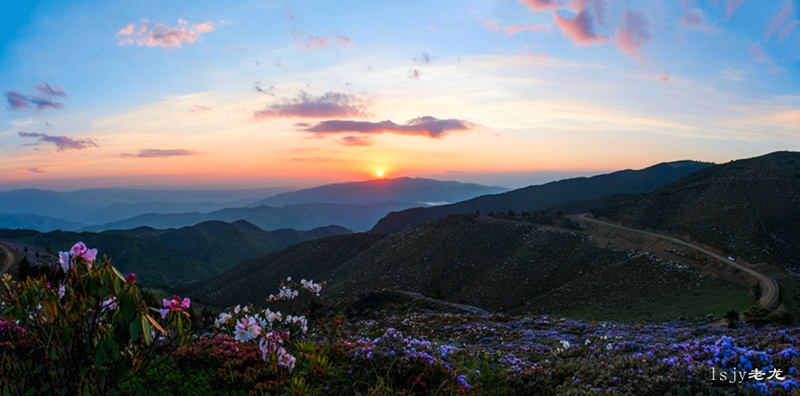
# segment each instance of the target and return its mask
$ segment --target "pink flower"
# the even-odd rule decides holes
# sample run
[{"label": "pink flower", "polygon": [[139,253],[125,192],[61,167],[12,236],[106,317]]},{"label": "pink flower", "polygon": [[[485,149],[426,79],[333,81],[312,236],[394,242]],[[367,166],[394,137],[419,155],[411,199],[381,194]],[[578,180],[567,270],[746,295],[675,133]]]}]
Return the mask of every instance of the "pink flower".
[{"label": "pink flower", "polygon": [[59,252],[59,263],[61,267],[65,273],[69,270],[70,266],[70,261],[69,254],[66,252]]},{"label": "pink flower", "polygon": [[84,260],[89,263],[93,263],[95,261],[97,254],[97,249],[88,249],[90,250],[86,250],[79,256]]},{"label": "pink flower", "polygon": [[84,243],[82,242],[78,242],[71,248],[69,252],[73,257],[80,256],[84,253],[87,249]]},{"label": "pink flower", "polygon": [[128,283],[135,283],[137,279],[135,274],[133,273],[131,273],[125,276],[125,281]]},{"label": "pink flower", "polygon": [[163,299],[164,308],[159,310],[160,315],[161,313],[162,318],[165,318],[169,312],[180,312],[184,309],[188,309],[190,305],[190,299],[187,297],[181,301],[179,296],[175,295],[172,300]]}]

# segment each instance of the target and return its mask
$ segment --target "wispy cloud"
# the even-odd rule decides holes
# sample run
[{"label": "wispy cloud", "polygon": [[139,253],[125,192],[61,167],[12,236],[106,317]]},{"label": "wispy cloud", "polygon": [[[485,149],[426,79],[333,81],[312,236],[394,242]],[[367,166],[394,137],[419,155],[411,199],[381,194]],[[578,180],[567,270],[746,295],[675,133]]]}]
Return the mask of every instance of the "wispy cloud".
[{"label": "wispy cloud", "polygon": [[321,122],[315,125],[298,124],[301,131],[314,133],[318,135],[344,133],[381,134],[386,133],[425,136],[432,138],[441,138],[451,132],[467,131],[477,128],[479,125],[462,120],[452,119],[439,119],[428,116],[424,116],[409,121],[401,125],[388,120],[377,122],[354,121],[344,120],[330,120]]},{"label": "wispy cloud", "polygon": [[363,147],[372,145],[373,143],[370,137],[366,136],[346,136],[340,139],[340,144],[347,146]]},{"label": "wispy cloud", "polygon": [[293,40],[297,46],[307,51],[309,51],[315,48],[323,48],[331,45],[336,47],[345,46],[350,46],[354,44],[353,40],[342,34],[334,32],[329,35],[331,36],[317,36],[306,33],[296,28],[295,28],[290,31]]},{"label": "wispy cloud", "polygon": [[558,9],[564,7],[565,3],[551,0],[517,0],[521,3],[525,5],[530,9],[535,12],[540,12],[553,11]]},{"label": "wispy cloud", "polygon": [[8,90],[3,93],[6,97],[8,110],[19,110],[33,106],[38,110],[43,110],[48,108],[61,109],[64,104],[55,101],[54,97],[66,97],[66,93],[57,85],[50,86],[46,81],[34,87],[42,95],[26,95],[14,90]]},{"label": "wispy cloud", "polygon": [[33,167],[35,168],[30,168],[27,170],[33,173],[44,173],[44,170],[41,169],[37,167]]},{"label": "wispy cloud", "polygon": [[513,26],[508,26],[502,30],[509,35],[516,34],[525,31],[530,31],[534,32],[539,31],[547,31],[551,30],[551,26],[531,25],[517,25]]},{"label": "wispy cloud", "polygon": [[490,21],[482,18],[479,20],[481,20],[485,27],[496,32],[501,30],[501,28]]},{"label": "wispy cloud", "polygon": [[793,5],[791,0],[787,0],[773,15],[768,23],[764,33],[764,41],[770,40],[775,34],[779,32],[793,14]]},{"label": "wispy cloud", "polygon": [[725,19],[728,19],[732,16],[745,0],[727,0],[725,7]]},{"label": "wispy cloud", "polygon": [[649,39],[649,23],[638,11],[632,10],[626,10],[623,15],[620,25],[616,33],[615,38],[616,45],[624,52],[636,59],[640,60],[644,59],[639,50],[642,44]]},{"label": "wispy cloud", "polygon": [[419,70],[415,69],[411,71],[410,71],[408,75],[407,76],[408,79],[415,80],[419,80],[421,73]]},{"label": "wispy cloud", "polygon": [[670,77],[669,77],[668,73],[664,72],[662,72],[659,77],[658,80],[662,82],[669,82]]},{"label": "wispy cloud", "polygon": [[262,88],[260,82],[255,82],[254,87],[255,91],[262,93],[269,96],[275,97],[275,96],[274,92],[273,94],[274,86],[270,86],[266,88]]},{"label": "wispy cloud", "polygon": [[582,10],[574,19],[562,18],[558,13],[554,13],[554,20],[556,25],[561,29],[563,34],[574,42],[579,45],[599,45],[608,42],[608,36],[596,34],[593,29],[593,23],[591,15],[586,10]]},{"label": "wispy cloud", "polygon": [[122,46],[127,45],[134,45],[152,47],[159,46],[175,48],[180,47],[184,44],[191,44],[201,39],[201,34],[210,32],[215,30],[212,24],[208,22],[193,25],[187,28],[188,22],[184,20],[179,20],[179,26],[173,27],[159,23],[150,29],[149,22],[145,20],[141,24],[137,30],[136,24],[130,24],[116,33],[118,40],[118,45]]},{"label": "wispy cloud", "polygon": [[190,112],[199,113],[204,112],[211,111],[211,108],[204,106],[197,105],[193,105],[192,108],[189,109]]},{"label": "wispy cloud", "polygon": [[422,54],[418,56],[413,58],[413,61],[422,63],[423,64],[430,64],[431,60],[431,58],[428,52],[423,52]]},{"label": "wispy cloud", "polygon": [[66,136],[55,136],[44,133],[18,131],[18,135],[21,137],[32,138],[38,138],[38,142],[47,142],[55,144],[59,151],[64,151],[70,149],[81,150],[93,147],[99,147],[95,140],[91,138],[79,139],[73,139]]},{"label": "wispy cloud", "polygon": [[293,161],[304,162],[312,162],[316,163],[327,162],[340,162],[343,160],[333,158],[316,156],[318,157],[306,158],[299,158],[301,157],[292,158]]},{"label": "wispy cloud", "polygon": [[201,154],[199,152],[190,150],[182,149],[143,149],[137,154],[122,154],[121,157],[138,158],[162,158],[180,156],[189,156]]},{"label": "wispy cloud", "polygon": [[344,92],[329,92],[319,97],[315,97],[305,92],[301,92],[297,98],[268,106],[263,110],[254,112],[254,119],[285,118],[320,118],[343,117],[366,117],[370,115],[365,111],[371,106],[371,101],[355,94]]},{"label": "wispy cloud", "polygon": [[680,17],[681,24],[686,28],[708,32],[713,32],[713,28],[706,25],[706,18],[702,10],[698,8],[691,8],[685,13]]}]

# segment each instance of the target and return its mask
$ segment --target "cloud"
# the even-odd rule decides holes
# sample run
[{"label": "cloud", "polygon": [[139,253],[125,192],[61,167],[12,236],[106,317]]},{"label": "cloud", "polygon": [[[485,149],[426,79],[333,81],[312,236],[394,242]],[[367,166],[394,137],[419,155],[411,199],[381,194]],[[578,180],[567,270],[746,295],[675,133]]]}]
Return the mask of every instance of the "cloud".
[{"label": "cloud", "polygon": [[764,35],[764,41],[770,40],[772,36],[779,32],[780,30],[793,14],[792,0],[788,0],[777,10],[770,20],[765,30]]},{"label": "cloud", "polygon": [[44,173],[44,171],[37,167],[33,168],[29,168],[28,171],[35,173]]},{"label": "cloud", "polygon": [[310,95],[304,92],[300,92],[299,96],[292,100],[284,100],[283,103],[277,103],[267,107],[263,110],[254,112],[254,119],[282,118],[296,117],[299,118],[320,118],[343,117],[366,117],[370,115],[365,112],[371,104],[370,101],[352,93],[340,92],[328,92],[322,96],[316,97]]},{"label": "cloud", "polygon": [[779,34],[779,43],[782,43],[785,39],[789,37],[794,29],[800,22],[796,18],[785,25],[781,30]]},{"label": "cloud", "polygon": [[337,159],[317,156],[318,157],[308,158],[292,158],[293,161],[304,162],[339,162],[343,161],[341,159]]},{"label": "cloud", "polygon": [[189,156],[201,154],[199,152],[190,150],[182,149],[169,149],[165,150],[159,149],[143,149],[137,154],[122,154],[121,157],[136,158],[162,158],[180,156]]},{"label": "cloud", "polygon": [[118,45],[122,46],[127,45],[134,45],[151,47],[160,46],[174,48],[180,47],[184,44],[191,44],[201,39],[201,34],[210,32],[216,30],[211,23],[196,24],[187,29],[188,22],[182,19],[178,21],[180,27],[173,27],[159,23],[150,29],[147,20],[143,21],[141,25],[135,34],[133,32],[136,24],[130,24],[123,29],[117,32],[116,36],[119,38]]},{"label": "cloud", "polygon": [[340,144],[347,146],[363,147],[372,145],[373,143],[371,139],[367,136],[346,136],[340,139]]},{"label": "cloud", "polygon": [[261,87],[260,82],[256,82],[254,86],[255,91],[262,93],[269,96],[275,97],[275,96],[274,92],[273,94],[274,86],[269,86],[269,87],[265,89]]},{"label": "cloud", "polygon": [[190,112],[194,112],[197,113],[211,111],[211,108],[205,106],[193,105],[192,108],[189,109]]},{"label": "cloud", "polygon": [[59,109],[63,107],[63,103],[56,102],[53,98],[56,96],[61,97],[66,97],[65,92],[57,85],[50,86],[47,82],[43,83],[35,86],[36,90],[43,94],[38,96],[30,95],[25,95],[17,91],[11,90],[3,92],[7,99],[7,108],[10,110],[20,110],[32,106],[36,107],[38,111],[50,108]]},{"label": "cloud", "polygon": [[644,59],[638,52],[643,42],[647,41],[650,37],[649,32],[649,23],[640,13],[634,10],[626,10],[623,15],[620,25],[615,35],[615,40],[618,47],[624,52],[638,60]]},{"label": "cloud", "polygon": [[662,82],[668,82],[670,78],[668,74],[666,72],[662,72],[659,77],[658,80]]},{"label": "cloud", "polygon": [[727,0],[727,2],[725,8],[725,19],[729,19],[736,11],[741,5],[744,1],[745,0]]},{"label": "cloud", "polygon": [[64,151],[70,149],[81,150],[93,147],[99,147],[95,140],[90,138],[82,139],[72,139],[66,136],[52,136],[45,133],[41,133],[31,132],[31,133],[19,131],[18,134],[21,137],[39,138],[37,142],[47,142],[54,143],[57,147],[59,151]]},{"label": "cloud", "polygon": [[419,57],[415,57],[414,56],[413,61],[418,62],[425,64],[430,64],[431,60],[429,53],[425,52],[423,52]]},{"label": "cloud", "polygon": [[332,37],[324,36],[315,36],[304,32],[296,28],[291,30],[292,38],[296,45],[304,50],[309,51],[314,48],[323,48],[327,46],[332,45],[337,47],[342,46],[349,46],[355,44],[351,39],[344,35],[336,33],[331,33]]},{"label": "cloud", "polygon": [[300,130],[317,134],[318,135],[342,133],[351,133],[374,134],[390,133],[404,135],[411,135],[426,136],[432,138],[439,138],[443,137],[450,132],[465,131],[478,127],[478,125],[466,121],[453,119],[444,120],[428,116],[424,116],[409,121],[404,124],[400,125],[388,120],[378,122],[374,122],[339,120],[332,120],[324,121],[312,126],[303,125]]},{"label": "cloud", "polygon": [[407,76],[408,79],[415,80],[419,80],[419,78],[421,74],[417,69],[412,70],[414,71],[409,72],[409,73]]},{"label": "cloud", "polygon": [[64,97],[67,95],[65,93],[58,85],[54,84],[52,88],[47,82],[43,82],[43,83],[35,86],[36,89],[43,94],[51,97],[55,96]]},{"label": "cloud", "polygon": [[500,27],[493,24],[492,22],[481,18],[481,20],[483,23],[487,28],[496,32],[500,30],[501,29]]},{"label": "cloud", "polygon": [[547,31],[551,30],[551,26],[527,25],[523,26],[519,25],[509,26],[502,30],[509,35],[516,34],[525,31]]},{"label": "cloud", "polygon": [[527,6],[532,11],[537,12],[554,11],[563,7],[564,7],[564,3],[550,0],[517,0],[521,3]]},{"label": "cloud", "polygon": [[684,14],[679,18],[683,26],[689,29],[701,30],[702,31],[711,32],[712,28],[705,25],[705,16],[702,10],[698,8],[691,8]]},{"label": "cloud", "polygon": [[584,9],[573,19],[568,19],[561,17],[558,13],[554,13],[554,20],[557,26],[561,29],[563,34],[579,45],[599,45],[608,42],[608,36],[595,34],[593,30],[593,24],[591,15]]}]

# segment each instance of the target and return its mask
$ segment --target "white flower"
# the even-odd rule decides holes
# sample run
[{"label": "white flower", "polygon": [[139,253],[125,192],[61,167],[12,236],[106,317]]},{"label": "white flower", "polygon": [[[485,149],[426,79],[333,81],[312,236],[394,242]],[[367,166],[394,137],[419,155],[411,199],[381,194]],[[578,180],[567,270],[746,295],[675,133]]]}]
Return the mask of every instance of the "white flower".
[{"label": "white flower", "polygon": [[216,328],[220,328],[220,327],[228,322],[232,317],[232,315],[226,312],[222,312],[217,319],[216,319],[214,324]]},{"label": "white flower", "polygon": [[235,337],[236,341],[245,342],[256,338],[260,335],[262,330],[255,319],[256,318],[250,317],[240,319],[236,326]]}]

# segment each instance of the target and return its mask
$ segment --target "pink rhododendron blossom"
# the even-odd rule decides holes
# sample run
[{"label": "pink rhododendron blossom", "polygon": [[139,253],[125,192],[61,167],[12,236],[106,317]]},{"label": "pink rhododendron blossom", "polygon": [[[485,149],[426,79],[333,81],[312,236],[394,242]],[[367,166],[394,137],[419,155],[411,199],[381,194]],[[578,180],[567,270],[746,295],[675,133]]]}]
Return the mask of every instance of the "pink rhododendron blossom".
[{"label": "pink rhododendron blossom", "polygon": [[176,294],[172,300],[163,299],[164,308],[159,310],[160,315],[161,313],[162,318],[165,318],[169,312],[180,312],[185,309],[188,309],[190,305],[190,299],[187,297],[182,300]]},{"label": "pink rhododendron blossom", "polygon": [[87,248],[83,242],[78,242],[70,249],[69,254],[74,257],[81,256],[87,249]]},{"label": "pink rhododendron blossom", "polygon": [[59,264],[65,273],[69,270],[70,266],[70,262],[69,253],[65,252],[59,252]]},{"label": "pink rhododendron blossom", "polygon": [[104,310],[108,309],[110,310],[114,310],[116,309],[118,304],[117,303],[116,298],[117,297],[113,296],[111,298],[105,301],[101,304],[101,309]]},{"label": "pink rhododendron blossom", "polygon": [[128,283],[135,283],[137,279],[136,275],[133,273],[131,273],[125,276],[125,281]]}]

